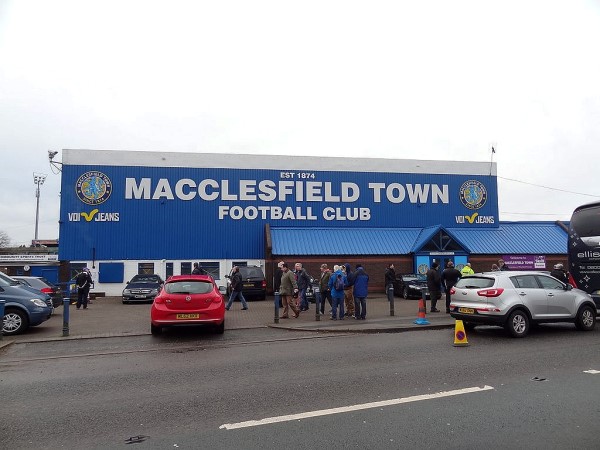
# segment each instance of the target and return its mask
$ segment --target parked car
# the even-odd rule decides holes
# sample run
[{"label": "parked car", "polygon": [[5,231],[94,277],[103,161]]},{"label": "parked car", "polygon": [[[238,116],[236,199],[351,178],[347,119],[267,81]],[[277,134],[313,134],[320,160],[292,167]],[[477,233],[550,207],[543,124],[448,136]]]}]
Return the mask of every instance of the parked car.
[{"label": "parked car", "polygon": [[[251,265],[252,266],[238,266],[240,274],[242,278],[243,284],[242,290],[243,294],[246,299],[253,299],[264,300],[266,297],[266,280],[263,272],[260,267]],[[226,274],[227,284],[227,295],[229,296],[231,292],[231,277],[233,268],[227,276]]]},{"label": "parked car", "polygon": [[164,283],[160,276],[156,274],[137,274],[129,281],[128,281],[126,286],[122,293],[122,301],[124,305],[131,302],[151,302],[160,292]]},{"label": "parked car", "polygon": [[24,332],[29,326],[37,326],[50,318],[53,311],[52,300],[50,296],[38,290],[33,289],[6,275],[0,272],[0,296],[5,302],[5,307],[2,328],[3,335],[15,335]]},{"label": "parked car", "polygon": [[498,271],[477,274],[461,278],[451,292],[450,314],[453,318],[463,320],[466,328],[472,328],[478,324],[498,325],[504,327],[513,337],[523,337],[527,335],[532,324],[556,322],[573,322],[578,329],[585,331],[593,330],[595,326],[597,310],[590,295],[541,272]]},{"label": "parked car", "polygon": [[151,331],[152,335],[158,335],[162,332],[162,328],[168,326],[209,324],[215,327],[217,333],[221,334],[224,332],[225,306],[223,295],[226,287],[219,288],[210,275],[179,275],[170,277],[159,294],[155,298],[151,308]]},{"label": "parked car", "polygon": [[[400,296],[405,299],[416,298],[422,298],[422,289],[427,287],[426,275],[414,274],[404,274],[396,277],[394,284],[394,296]],[[427,291],[426,298],[429,298],[429,294]]]},{"label": "parked car", "polygon": [[52,299],[52,303],[54,308],[63,305],[63,293],[61,289],[57,286],[49,282],[46,278],[42,277],[26,276],[13,276],[14,279],[21,282],[26,285],[45,294],[49,294]]}]

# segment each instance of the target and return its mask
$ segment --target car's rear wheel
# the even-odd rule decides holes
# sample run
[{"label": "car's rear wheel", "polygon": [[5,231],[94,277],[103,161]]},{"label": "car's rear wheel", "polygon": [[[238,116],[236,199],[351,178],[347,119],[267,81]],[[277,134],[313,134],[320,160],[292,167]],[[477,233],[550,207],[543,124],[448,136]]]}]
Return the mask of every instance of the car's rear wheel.
[{"label": "car's rear wheel", "polygon": [[530,328],[530,323],[529,319],[527,315],[524,311],[520,310],[514,310],[510,315],[506,323],[505,327],[510,334],[514,337],[519,338],[525,337],[528,333]]},{"label": "car's rear wheel", "polygon": [[9,308],[5,310],[2,332],[6,335],[15,335],[21,333],[27,329],[29,325],[29,322],[27,314],[21,310]]},{"label": "car's rear wheel", "polygon": [[153,336],[157,336],[161,334],[162,332],[162,327],[151,324],[151,333]]},{"label": "car's rear wheel", "polygon": [[403,286],[402,296],[404,299],[408,299],[409,298],[408,289],[406,286],[404,288]]},{"label": "car's rear wheel", "polygon": [[475,329],[476,325],[475,323],[469,322],[463,322],[463,323],[465,330],[469,331],[473,331]]},{"label": "car's rear wheel", "polygon": [[586,305],[579,309],[576,319],[575,324],[577,328],[582,331],[590,331],[594,329],[596,320],[596,315],[594,309],[590,306]]},{"label": "car's rear wheel", "polygon": [[223,319],[223,322],[220,324],[215,326],[215,332],[218,334],[223,334],[225,330],[225,323]]}]

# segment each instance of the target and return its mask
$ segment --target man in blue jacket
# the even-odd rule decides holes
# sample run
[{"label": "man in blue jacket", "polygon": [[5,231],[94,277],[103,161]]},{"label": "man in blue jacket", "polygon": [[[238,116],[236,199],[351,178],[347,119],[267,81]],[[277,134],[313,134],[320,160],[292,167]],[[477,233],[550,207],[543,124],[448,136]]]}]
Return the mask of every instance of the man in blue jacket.
[{"label": "man in blue jacket", "polygon": [[368,286],[369,276],[364,270],[362,264],[357,264],[354,274],[354,291],[353,293],[354,297],[355,311],[354,318],[357,320],[365,320],[366,316],[366,300],[368,293]]},{"label": "man in blue jacket", "polygon": [[338,305],[339,307],[339,319],[344,321],[344,288],[347,283],[346,275],[342,271],[340,265],[334,265],[334,272],[331,276],[328,285],[331,292],[332,302],[332,313],[331,320],[337,320],[338,316]]}]

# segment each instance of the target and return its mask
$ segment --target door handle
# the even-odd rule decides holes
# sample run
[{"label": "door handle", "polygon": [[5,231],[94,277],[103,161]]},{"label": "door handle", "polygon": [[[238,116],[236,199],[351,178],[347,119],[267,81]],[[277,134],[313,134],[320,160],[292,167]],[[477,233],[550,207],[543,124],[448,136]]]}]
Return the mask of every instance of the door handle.
[{"label": "door handle", "polygon": [[526,293],[524,292],[520,292],[519,295],[522,296],[526,296]]},{"label": "door handle", "polygon": [[548,297],[552,297],[555,295],[552,293],[548,293]]}]

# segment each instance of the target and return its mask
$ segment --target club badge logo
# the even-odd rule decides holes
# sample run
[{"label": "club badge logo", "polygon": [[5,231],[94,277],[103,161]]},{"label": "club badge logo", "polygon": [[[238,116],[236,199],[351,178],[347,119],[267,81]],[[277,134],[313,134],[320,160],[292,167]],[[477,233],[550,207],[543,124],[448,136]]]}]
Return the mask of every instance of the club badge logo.
[{"label": "club badge logo", "polygon": [[487,191],[484,185],[480,182],[476,180],[469,180],[464,182],[460,188],[459,194],[462,204],[469,209],[473,210],[478,209],[484,206],[487,200]]},{"label": "club badge logo", "polygon": [[79,199],[83,202],[89,205],[97,205],[106,201],[110,196],[112,192],[112,183],[109,177],[103,173],[98,171],[89,171],[80,176],[76,184],[76,192]]}]

